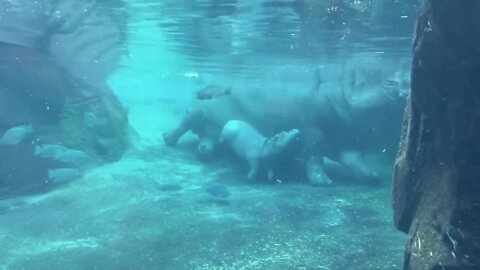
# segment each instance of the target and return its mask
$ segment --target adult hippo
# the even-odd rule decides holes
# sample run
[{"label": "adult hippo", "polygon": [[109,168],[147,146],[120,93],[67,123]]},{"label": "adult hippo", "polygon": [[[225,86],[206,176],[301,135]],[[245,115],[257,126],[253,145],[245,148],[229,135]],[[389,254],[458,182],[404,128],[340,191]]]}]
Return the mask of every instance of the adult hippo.
[{"label": "adult hippo", "polygon": [[322,73],[322,81],[318,70],[314,86],[303,94],[275,94],[258,91],[242,90],[222,91],[216,88],[215,93],[229,93],[221,95],[209,95],[208,99],[196,99],[177,126],[164,134],[165,145],[174,146],[182,135],[189,131],[199,136],[198,153],[203,157],[209,157],[217,147],[223,126],[230,120],[239,120],[250,124],[267,137],[285,130],[297,129],[301,131],[301,147],[291,159],[301,163],[303,172],[311,183],[317,185],[327,185],[333,182],[324,170],[324,157],[337,162],[352,171],[357,181],[378,180],[363,159],[363,153],[370,151],[387,154],[395,152],[397,135],[399,131],[404,99],[403,90],[398,75],[388,76],[365,74],[359,76],[360,71],[350,72],[338,72],[338,68],[333,72],[326,69]]},{"label": "adult hippo", "polygon": [[[310,182],[319,185],[327,185],[331,183],[330,178],[325,174],[319,165],[308,163],[321,161],[321,158],[309,158],[316,155],[312,142],[319,132],[314,125],[307,124],[308,119],[301,109],[307,96],[277,99],[256,91],[244,91],[240,93],[230,93],[226,95],[219,95],[206,99],[195,99],[192,104],[176,127],[163,134],[164,143],[169,146],[175,146],[180,138],[187,132],[191,131],[199,137],[197,152],[202,159],[208,159],[215,153],[218,148],[223,127],[230,120],[236,120],[248,123],[268,138],[282,131],[296,129],[300,129],[303,145],[297,154],[302,156],[300,160],[306,164],[309,169],[305,171]],[[206,89],[214,89],[217,94],[221,86],[208,86],[198,92],[203,96]]]}]

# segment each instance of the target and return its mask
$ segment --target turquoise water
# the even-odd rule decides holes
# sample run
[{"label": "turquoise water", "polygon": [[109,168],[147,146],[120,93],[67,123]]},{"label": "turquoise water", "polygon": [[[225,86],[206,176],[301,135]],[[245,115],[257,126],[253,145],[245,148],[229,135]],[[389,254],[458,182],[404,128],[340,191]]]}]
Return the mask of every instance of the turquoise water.
[{"label": "turquoise water", "polygon": [[[406,237],[394,228],[391,209],[390,182],[400,129],[404,103],[409,90],[410,47],[415,18],[420,1],[329,0],[265,1],[169,1],[125,1],[119,2],[67,1],[62,4],[45,0],[29,5],[24,1],[8,1],[0,19],[1,63],[0,78],[0,269],[400,269]],[[237,153],[227,142],[206,157],[199,153],[198,132],[221,132],[209,127],[225,120],[241,119],[260,132],[260,137],[250,136]],[[267,171],[255,179],[248,179],[249,164],[241,154],[258,157],[253,141],[271,136],[296,128],[302,134],[274,159],[268,161],[273,177]],[[188,116],[198,112],[202,115],[176,145],[167,146],[163,139]],[[324,168],[332,182],[328,185],[311,182],[309,171],[321,177],[318,166]],[[199,91],[211,85],[209,96],[204,100],[199,98]]]}]

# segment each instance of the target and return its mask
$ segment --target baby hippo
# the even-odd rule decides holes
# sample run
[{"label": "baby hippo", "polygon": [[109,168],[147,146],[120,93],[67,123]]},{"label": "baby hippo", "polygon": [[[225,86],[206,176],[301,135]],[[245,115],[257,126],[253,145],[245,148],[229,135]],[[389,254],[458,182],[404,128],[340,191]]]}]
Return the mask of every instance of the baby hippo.
[{"label": "baby hippo", "polygon": [[272,180],[273,176],[272,166],[275,159],[288,149],[288,148],[294,140],[298,139],[300,132],[298,129],[293,129],[287,132],[283,131],[269,138],[265,137],[252,126],[244,121],[234,120],[230,120],[224,125],[221,136],[220,142],[228,146],[235,154],[249,163],[250,167],[250,171],[247,176],[249,180],[257,179],[260,172],[268,172],[268,180]]}]

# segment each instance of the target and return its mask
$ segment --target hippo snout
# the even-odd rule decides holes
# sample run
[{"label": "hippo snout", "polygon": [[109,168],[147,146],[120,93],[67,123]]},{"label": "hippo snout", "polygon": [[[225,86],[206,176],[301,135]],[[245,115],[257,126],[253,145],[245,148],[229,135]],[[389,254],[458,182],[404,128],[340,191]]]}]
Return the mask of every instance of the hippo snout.
[{"label": "hippo snout", "polygon": [[299,138],[301,134],[300,130],[296,129],[293,129],[287,132],[286,133],[287,136],[290,140],[295,139],[299,139]]},{"label": "hippo snout", "polygon": [[296,129],[293,129],[289,132],[292,133],[293,136],[299,136],[301,134],[300,130]]}]

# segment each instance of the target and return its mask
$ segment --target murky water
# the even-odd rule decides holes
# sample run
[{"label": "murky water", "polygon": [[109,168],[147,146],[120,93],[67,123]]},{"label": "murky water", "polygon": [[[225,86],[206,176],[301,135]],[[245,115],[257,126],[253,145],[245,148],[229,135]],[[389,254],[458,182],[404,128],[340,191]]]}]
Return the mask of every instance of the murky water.
[{"label": "murky water", "polygon": [[[409,68],[411,40],[419,1],[330,0],[260,1],[169,0],[159,1],[40,1],[30,2],[7,0],[0,14],[0,192],[0,269],[398,269],[402,263],[404,236],[393,228],[390,200],[390,178],[399,135],[404,103],[409,90]],[[225,130],[228,120],[240,120],[252,129]],[[232,132],[238,132],[238,137],[226,136]]]}]

